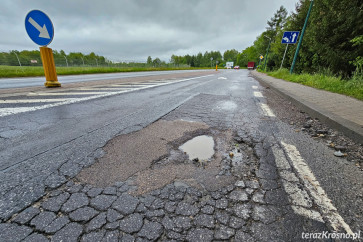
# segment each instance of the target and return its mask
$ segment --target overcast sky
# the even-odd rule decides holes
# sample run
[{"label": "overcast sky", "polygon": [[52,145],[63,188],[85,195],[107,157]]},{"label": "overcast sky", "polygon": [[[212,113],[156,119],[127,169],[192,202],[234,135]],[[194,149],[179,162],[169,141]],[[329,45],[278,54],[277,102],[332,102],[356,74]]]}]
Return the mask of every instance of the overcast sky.
[{"label": "overcast sky", "polygon": [[38,48],[27,35],[24,25],[25,16],[30,10],[38,9],[46,13],[51,19],[54,26],[55,36],[49,47],[55,50],[63,50],[67,53],[72,52],[88,53],[93,52],[114,61],[146,61],[147,56],[158,57],[167,62],[172,54],[182,55],[215,50],[223,52],[228,49],[236,49],[240,51],[251,45],[258,35],[265,30],[268,21],[282,4],[290,12],[294,11],[297,0],[217,0],[85,0],[63,0],[59,1],[45,0],[1,0],[0,15],[0,51],[19,50],[33,50]]}]

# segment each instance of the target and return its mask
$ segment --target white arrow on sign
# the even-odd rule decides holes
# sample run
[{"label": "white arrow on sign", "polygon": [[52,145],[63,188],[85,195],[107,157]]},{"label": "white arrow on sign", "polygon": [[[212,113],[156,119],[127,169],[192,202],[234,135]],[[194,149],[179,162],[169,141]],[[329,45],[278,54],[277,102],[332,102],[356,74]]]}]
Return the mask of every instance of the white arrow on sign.
[{"label": "white arrow on sign", "polygon": [[45,23],[42,28],[35,20],[30,17],[29,16],[28,22],[31,24],[40,32],[39,37],[43,38],[50,39],[50,37],[47,29]]},{"label": "white arrow on sign", "polygon": [[296,33],[295,33],[291,36],[293,36],[292,41],[293,43],[296,36]]},{"label": "white arrow on sign", "polygon": [[284,41],[289,42],[289,39],[286,37],[284,37],[283,40],[286,40]]}]

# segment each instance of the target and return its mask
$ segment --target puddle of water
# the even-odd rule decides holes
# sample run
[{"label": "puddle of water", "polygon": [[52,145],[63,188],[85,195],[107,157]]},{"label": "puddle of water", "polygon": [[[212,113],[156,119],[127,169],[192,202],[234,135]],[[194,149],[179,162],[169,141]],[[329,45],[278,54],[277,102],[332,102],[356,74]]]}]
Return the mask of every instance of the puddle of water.
[{"label": "puddle of water", "polygon": [[214,141],[212,137],[211,136],[201,135],[203,136],[198,136],[188,141],[178,148],[181,150],[185,152],[189,155],[189,159],[192,160],[196,158],[200,160],[205,160],[209,159],[213,156],[214,152]]}]

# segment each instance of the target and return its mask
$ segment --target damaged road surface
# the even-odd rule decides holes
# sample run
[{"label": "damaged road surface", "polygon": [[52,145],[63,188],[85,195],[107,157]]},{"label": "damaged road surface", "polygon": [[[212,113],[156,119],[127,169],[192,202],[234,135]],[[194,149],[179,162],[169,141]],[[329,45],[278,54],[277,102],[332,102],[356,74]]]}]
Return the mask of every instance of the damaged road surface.
[{"label": "damaged road surface", "polygon": [[[346,157],[336,157],[328,145],[303,132],[297,132],[296,128],[282,118],[283,112],[277,108],[279,100],[250,76],[248,70],[226,70],[217,72],[194,73],[187,76],[164,79],[159,77],[127,83],[77,88],[65,92],[48,90],[26,98],[37,102],[9,102],[0,108],[0,180],[0,241],[249,241],[290,241],[313,240],[323,233],[332,240],[338,236],[357,237],[363,228],[363,172]],[[39,103],[40,98],[68,99],[54,105]],[[2,97],[8,100],[25,99],[25,94],[18,97],[14,96]],[[295,108],[288,113],[300,111]]]}]

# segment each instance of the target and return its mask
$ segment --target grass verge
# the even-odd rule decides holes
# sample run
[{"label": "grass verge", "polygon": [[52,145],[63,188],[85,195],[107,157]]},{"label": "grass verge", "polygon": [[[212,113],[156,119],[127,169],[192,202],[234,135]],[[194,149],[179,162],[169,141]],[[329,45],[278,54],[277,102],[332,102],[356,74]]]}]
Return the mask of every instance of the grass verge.
[{"label": "grass verge", "polygon": [[288,81],[302,84],[308,86],[329,91],[332,92],[342,94],[353,97],[359,100],[363,100],[363,83],[362,79],[356,78],[349,80],[343,80],[339,77],[331,76],[323,74],[290,74],[287,69],[282,69],[275,71],[265,73],[271,76]]},{"label": "grass verge", "polygon": [[[151,71],[159,71],[178,70],[182,70],[205,69],[212,69],[210,68],[178,68],[160,67],[156,68],[152,67],[56,67],[57,75],[71,75],[86,74],[105,73],[128,72]],[[44,76],[44,72],[43,67],[39,66],[34,67],[26,66],[19,67],[19,66],[0,66],[0,78],[19,77],[29,77]]]}]

